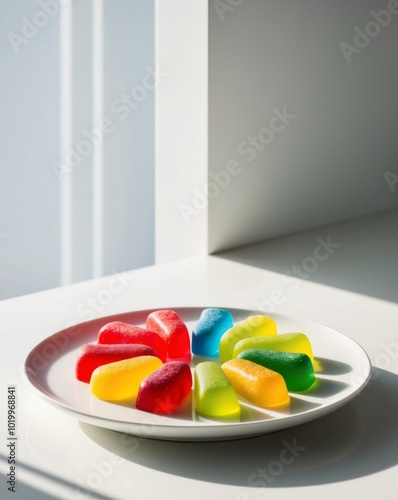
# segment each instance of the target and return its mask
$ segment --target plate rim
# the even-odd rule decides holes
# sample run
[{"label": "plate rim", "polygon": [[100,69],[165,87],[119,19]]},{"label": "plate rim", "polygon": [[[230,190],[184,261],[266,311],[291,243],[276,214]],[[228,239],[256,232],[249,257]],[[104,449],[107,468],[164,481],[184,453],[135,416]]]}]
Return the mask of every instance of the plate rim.
[{"label": "plate rim", "polygon": [[[365,388],[372,376],[372,365],[368,354],[362,346],[348,335],[327,325],[294,315],[290,315],[282,313],[271,313],[264,314],[260,311],[251,309],[215,305],[199,306],[179,306],[173,307],[169,305],[162,307],[132,310],[95,318],[71,325],[55,332],[41,340],[26,354],[23,364],[23,377],[34,390],[36,394],[53,406],[59,408],[82,421],[107,429],[152,439],[193,441],[218,440],[238,439],[275,432],[306,423],[326,415],[343,406],[353,399]],[[40,380],[36,373],[29,365],[29,360],[39,348],[61,334],[75,328],[81,328],[83,336],[88,326],[104,321],[108,322],[117,320],[122,321],[121,317],[137,314],[146,315],[153,311],[164,309],[170,309],[178,312],[198,310],[198,317],[202,310],[209,307],[226,309],[234,313],[247,315],[258,314],[266,315],[272,318],[277,322],[277,318],[311,324],[331,331],[354,345],[364,358],[366,370],[361,383],[339,399],[328,404],[306,410],[298,414],[286,415],[268,420],[259,420],[229,423],[225,422],[201,422],[205,425],[200,425],[196,422],[182,426],[175,424],[166,425],[161,423],[145,424],[135,421],[130,422],[123,420],[110,418],[87,413],[65,402],[54,393],[50,393],[37,385],[33,379]],[[166,431],[170,436],[154,434],[150,432],[130,432],[134,426],[139,427],[144,425]],[[60,354],[48,362],[50,367],[61,355],[70,352],[61,350]],[[119,430],[115,427],[124,427],[129,425],[130,431]],[[220,436],[208,436],[218,430],[222,432]],[[274,423],[272,430],[267,430],[267,424]],[[191,436],[194,432],[198,436]],[[232,432],[225,431],[230,428]],[[80,336],[80,332],[76,337]]]}]

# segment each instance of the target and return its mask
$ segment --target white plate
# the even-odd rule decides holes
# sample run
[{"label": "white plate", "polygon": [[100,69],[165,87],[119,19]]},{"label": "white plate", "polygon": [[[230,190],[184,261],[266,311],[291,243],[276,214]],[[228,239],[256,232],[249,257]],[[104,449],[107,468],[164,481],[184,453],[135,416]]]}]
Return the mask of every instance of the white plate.
[{"label": "white plate", "polygon": [[[49,402],[74,415],[80,420],[102,427],[129,434],[158,439],[195,441],[200,440],[224,440],[264,434],[304,423],[320,417],[333,411],[345,404],[360,392],[367,383],[371,374],[371,364],[364,350],[350,338],[332,329],[312,322],[277,314],[270,315],[276,321],[279,333],[302,332],[308,336],[312,344],[315,358],[319,366],[316,386],[303,393],[290,393],[291,405],[283,410],[264,410],[242,400],[242,420],[229,422],[203,419],[193,412],[190,397],[179,412],[171,416],[161,416],[147,413],[136,409],[101,401],[90,394],[89,385],[75,380],[74,367],[79,347],[84,344],[96,342],[98,331],[106,322],[118,320],[144,327],[147,315],[151,310],[116,315],[83,323],[54,334],[40,343],[30,352],[25,361],[25,374],[37,392]],[[191,332],[203,308],[192,307],[188,308],[173,308],[185,322]],[[230,309],[236,323],[257,312],[238,309]],[[194,357],[193,365],[199,360]]]}]

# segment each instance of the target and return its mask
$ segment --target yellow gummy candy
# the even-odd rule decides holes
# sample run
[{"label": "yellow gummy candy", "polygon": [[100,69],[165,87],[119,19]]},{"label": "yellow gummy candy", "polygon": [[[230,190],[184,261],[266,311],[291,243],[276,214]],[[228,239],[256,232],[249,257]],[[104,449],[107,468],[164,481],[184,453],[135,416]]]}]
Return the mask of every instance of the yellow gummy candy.
[{"label": "yellow gummy candy", "polygon": [[259,315],[255,315],[249,317],[245,320],[227,330],[221,337],[219,347],[219,355],[221,362],[225,362],[233,357],[233,352],[235,344],[241,340],[249,337],[275,335],[277,334],[277,327],[274,320],[266,316]]},{"label": "yellow gummy candy", "polygon": [[262,366],[244,359],[231,359],[223,364],[221,368],[227,376],[237,393],[251,402],[262,408],[269,408],[288,404],[290,400],[286,385],[284,379],[280,374]]},{"label": "yellow gummy candy", "polygon": [[196,409],[201,415],[221,418],[239,415],[240,411],[240,407],[237,396],[233,387],[217,362],[202,362],[197,365],[195,369],[195,379],[194,388]]},{"label": "yellow gummy candy", "polygon": [[154,356],[139,356],[141,357],[132,358],[103,365],[95,369],[92,374],[90,381],[90,389],[92,394],[101,400],[119,402],[135,398],[137,395],[139,387],[143,379],[159,368],[163,364],[160,359]]},{"label": "yellow gummy candy", "polygon": [[302,333],[290,333],[288,334],[281,334],[271,337],[256,337],[243,339],[236,344],[233,351],[233,358],[237,357],[239,353],[249,349],[266,349],[275,351],[279,351],[295,353],[303,353],[307,355],[314,364],[314,359],[311,345],[307,336]]}]

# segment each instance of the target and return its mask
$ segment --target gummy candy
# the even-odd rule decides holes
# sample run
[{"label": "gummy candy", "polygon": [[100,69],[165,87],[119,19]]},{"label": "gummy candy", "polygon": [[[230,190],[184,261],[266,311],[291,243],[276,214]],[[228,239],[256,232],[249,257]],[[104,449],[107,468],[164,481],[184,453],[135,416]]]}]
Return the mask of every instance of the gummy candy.
[{"label": "gummy candy", "polygon": [[88,344],[81,347],[76,361],[75,370],[75,374],[77,379],[83,382],[89,382],[93,371],[98,367],[105,364],[139,356],[147,355],[156,356],[154,351],[150,346],[135,344]]},{"label": "gummy candy", "polygon": [[228,417],[240,413],[240,407],[237,396],[230,382],[220,367],[218,363],[210,361],[199,363],[195,369],[195,376],[194,391],[196,408],[199,414],[211,417]]},{"label": "gummy candy", "polygon": [[237,393],[251,402],[263,408],[269,408],[288,404],[290,400],[285,382],[282,376],[278,373],[245,359],[239,359],[235,358],[224,363],[221,367],[224,372],[232,384]]},{"label": "gummy candy", "polygon": [[310,342],[307,336],[302,333],[290,333],[288,334],[280,334],[275,336],[263,337],[256,337],[244,339],[238,342],[235,346],[233,353],[233,357],[236,358],[240,352],[249,349],[266,349],[287,352],[306,353],[314,364],[314,359]]},{"label": "gummy candy", "polygon": [[251,361],[276,372],[280,373],[283,377],[289,391],[304,391],[311,387],[315,381],[314,369],[310,359],[305,353],[293,353],[276,351],[261,349],[248,349],[238,354],[238,359],[245,359]]},{"label": "gummy candy", "polygon": [[190,346],[190,339],[188,329],[177,313],[171,310],[158,310],[149,314],[146,321],[146,329],[158,334],[167,344],[167,356],[169,359],[178,358],[185,358],[190,357],[191,353]]},{"label": "gummy candy", "polygon": [[226,331],[221,337],[219,347],[219,355],[221,362],[225,362],[233,357],[233,352],[235,344],[245,338],[256,336],[261,336],[276,335],[277,331],[276,323],[269,317],[259,315],[250,316],[250,317]]},{"label": "gummy candy", "polygon": [[233,319],[231,314],[228,310],[213,308],[208,308],[203,310],[192,334],[192,350],[193,354],[205,356],[218,356],[219,350],[219,345],[221,337],[225,332],[227,330],[233,326]]},{"label": "gummy candy", "polygon": [[99,332],[98,339],[98,344],[143,344],[153,348],[156,354],[162,361],[166,361],[167,351],[167,344],[157,333],[132,325],[116,321],[107,324],[102,327]]},{"label": "gummy candy", "polygon": [[152,373],[162,365],[162,361],[157,357],[151,356],[142,356],[115,362],[100,366],[93,371],[90,381],[90,389],[93,395],[100,399],[112,402],[120,402],[133,399],[137,396],[138,390],[142,380]]},{"label": "gummy candy", "polygon": [[192,385],[192,376],[190,367],[187,363],[179,361],[171,361],[164,364],[141,382],[136,402],[136,408],[144,411],[161,414],[169,414],[175,412],[181,406],[185,399],[191,391]]}]

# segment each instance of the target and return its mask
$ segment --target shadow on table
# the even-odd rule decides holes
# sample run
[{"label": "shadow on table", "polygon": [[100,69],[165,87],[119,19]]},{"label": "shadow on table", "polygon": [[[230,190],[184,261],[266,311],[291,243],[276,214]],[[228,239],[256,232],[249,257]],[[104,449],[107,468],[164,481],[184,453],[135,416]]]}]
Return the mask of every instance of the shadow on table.
[{"label": "shadow on table", "polygon": [[[34,500],[60,500],[56,496],[47,493],[41,490],[39,490],[31,486],[21,482],[19,482],[15,493],[9,492],[9,497],[18,500],[27,500],[25,499]],[[6,484],[6,478],[3,478],[4,484]]]},{"label": "shadow on table", "polygon": [[[20,479],[18,472],[17,473],[16,489],[15,493],[9,491],[9,497],[18,500],[60,500],[59,494],[60,488],[63,488],[63,498],[67,498],[80,499],[92,497],[93,492],[52,474],[18,460],[16,464],[19,472],[21,469],[26,473],[34,475],[42,486],[40,490],[38,486],[33,486]],[[105,496],[96,492],[95,497],[96,500],[112,500],[110,496]],[[0,462],[7,464],[7,458],[0,454]],[[8,478],[3,475],[4,485],[8,486],[7,482]],[[56,485],[55,491],[58,493],[52,493],[53,489],[52,485]]]},{"label": "shadow on table", "polygon": [[[376,214],[321,227],[263,242],[225,251],[215,254],[215,258],[230,261],[273,272],[292,275],[307,280],[345,290],[398,303],[398,289],[396,285],[398,276],[398,269],[396,262],[398,239],[397,225],[398,221],[398,209],[393,209],[380,214]],[[330,256],[319,247],[320,241],[328,250]],[[322,255],[315,253],[318,246]],[[308,259],[312,259],[311,266]]]},{"label": "shadow on table", "polygon": [[135,440],[136,446],[120,445],[124,441],[119,433],[80,423],[83,432],[100,445],[126,459],[148,468],[170,474],[214,483],[236,485],[252,488],[273,487],[289,487],[332,483],[368,475],[392,467],[398,462],[398,375],[374,368],[374,376],[368,385],[354,401],[327,416],[300,426],[259,437],[223,442],[207,442],[199,443],[159,441],[149,439]]}]

